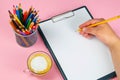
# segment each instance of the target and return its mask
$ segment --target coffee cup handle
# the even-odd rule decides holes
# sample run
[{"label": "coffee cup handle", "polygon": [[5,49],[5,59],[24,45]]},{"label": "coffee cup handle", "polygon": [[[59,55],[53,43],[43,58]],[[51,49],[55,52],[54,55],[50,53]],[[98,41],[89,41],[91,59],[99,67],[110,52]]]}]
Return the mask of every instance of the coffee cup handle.
[{"label": "coffee cup handle", "polygon": [[30,75],[33,75],[29,69],[24,69],[23,72]]}]

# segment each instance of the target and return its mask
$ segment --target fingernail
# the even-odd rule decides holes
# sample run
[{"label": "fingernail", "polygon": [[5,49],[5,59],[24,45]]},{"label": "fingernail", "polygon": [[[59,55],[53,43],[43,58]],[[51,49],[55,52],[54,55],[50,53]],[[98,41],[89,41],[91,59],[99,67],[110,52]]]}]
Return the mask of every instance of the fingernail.
[{"label": "fingernail", "polygon": [[86,30],[86,28],[83,28],[84,33]]}]

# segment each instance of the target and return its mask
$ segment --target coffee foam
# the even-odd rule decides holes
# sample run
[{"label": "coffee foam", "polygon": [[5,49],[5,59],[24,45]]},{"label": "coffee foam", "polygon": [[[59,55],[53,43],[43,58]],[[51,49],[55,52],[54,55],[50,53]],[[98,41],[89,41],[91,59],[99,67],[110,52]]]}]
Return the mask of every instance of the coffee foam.
[{"label": "coffee foam", "polygon": [[31,67],[34,71],[34,72],[38,73],[36,72],[43,71],[47,68],[48,64],[45,58],[41,56],[40,56],[33,58],[31,62]]}]

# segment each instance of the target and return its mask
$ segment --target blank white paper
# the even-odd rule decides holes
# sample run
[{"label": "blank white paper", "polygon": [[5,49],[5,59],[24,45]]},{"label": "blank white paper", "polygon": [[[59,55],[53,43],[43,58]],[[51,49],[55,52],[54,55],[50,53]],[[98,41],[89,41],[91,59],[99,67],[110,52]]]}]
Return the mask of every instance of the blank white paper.
[{"label": "blank white paper", "polygon": [[90,16],[89,14],[85,8],[81,8],[81,9],[76,10],[72,13],[74,13],[74,16],[71,17],[60,21],[54,22],[51,20],[46,21],[40,24],[41,29],[49,44],[58,60],[58,61],[62,68],[68,80],[95,80],[108,74],[114,71],[114,68],[112,62],[110,53],[108,48],[96,38],[91,39],[87,39],[83,37],[77,32],[75,31],[78,29],[79,25],[92,18]]}]

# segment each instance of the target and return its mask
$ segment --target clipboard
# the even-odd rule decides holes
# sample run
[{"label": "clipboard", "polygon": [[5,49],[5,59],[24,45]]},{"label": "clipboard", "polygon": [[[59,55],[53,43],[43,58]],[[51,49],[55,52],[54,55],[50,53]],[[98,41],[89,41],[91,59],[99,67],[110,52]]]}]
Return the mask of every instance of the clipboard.
[{"label": "clipboard", "polygon": [[47,20],[41,22],[38,29],[39,33],[41,36],[44,42],[57,66],[64,80],[108,80],[116,76],[115,72],[114,71],[114,67],[112,63],[111,56],[108,48],[96,38],[90,39],[90,40],[83,37],[77,32],[75,31],[77,30],[79,25],[93,18],[86,6],[82,6],[82,7],[69,11],[53,17]]}]

